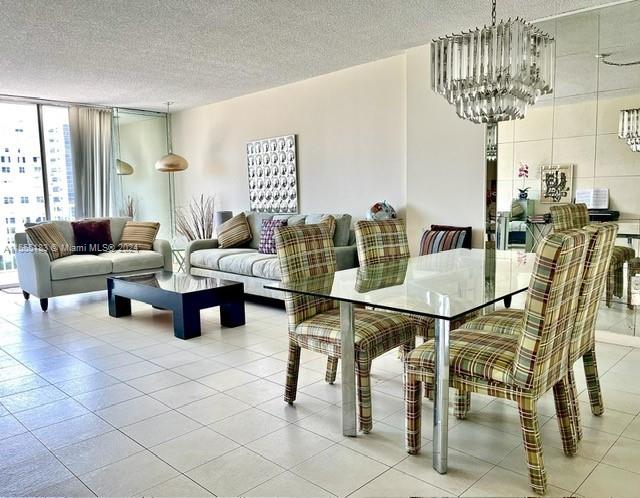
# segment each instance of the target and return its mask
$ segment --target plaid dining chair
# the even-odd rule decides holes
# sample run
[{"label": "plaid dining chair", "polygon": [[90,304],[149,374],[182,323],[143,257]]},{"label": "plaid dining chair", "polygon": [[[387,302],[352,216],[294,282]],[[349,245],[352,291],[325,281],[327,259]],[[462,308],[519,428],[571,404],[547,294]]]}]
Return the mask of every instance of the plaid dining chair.
[{"label": "plaid dining chair", "polygon": [[[546,489],[546,475],[536,406],[539,398],[552,388],[556,405],[556,412],[565,454],[575,453],[575,439],[572,433],[570,408],[568,398],[568,375],[571,334],[578,305],[579,278],[583,271],[589,238],[589,234],[582,229],[562,234],[552,234],[545,237],[537,248],[536,259],[527,295],[522,330],[516,334],[496,334],[481,330],[465,329],[453,330],[450,335],[450,386],[464,393],[471,392],[515,401],[518,406],[531,487],[537,492],[544,493]],[[430,340],[414,349],[406,358],[404,380],[406,411],[406,437],[407,451],[412,454],[419,452],[421,445],[421,388],[423,382],[434,383],[436,354],[434,341]]]},{"label": "plaid dining chair", "polygon": [[[341,332],[339,311],[336,300],[290,292],[285,292],[285,303],[288,320],[289,349],[284,400],[292,405],[296,398],[301,347],[337,359],[341,356]],[[415,325],[411,318],[403,315],[356,308],[354,312],[355,332],[355,361],[360,430],[368,434],[372,427],[372,415],[370,381],[370,368],[373,359],[396,347],[402,347],[406,352],[413,348],[415,341]],[[300,226],[279,227],[275,234],[277,254],[281,270],[283,284],[294,284],[301,287],[310,286],[311,292],[330,291],[336,269],[336,257],[332,240],[326,227],[321,224]]]}]

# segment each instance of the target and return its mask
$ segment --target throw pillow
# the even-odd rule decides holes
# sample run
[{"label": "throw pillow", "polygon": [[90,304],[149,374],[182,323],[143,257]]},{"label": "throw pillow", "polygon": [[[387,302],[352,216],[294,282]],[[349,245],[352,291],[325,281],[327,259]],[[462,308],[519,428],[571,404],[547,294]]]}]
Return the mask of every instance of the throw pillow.
[{"label": "throw pillow", "polygon": [[161,223],[155,222],[141,222],[127,221],[123,230],[122,236],[118,246],[119,249],[130,250],[151,250]]},{"label": "throw pillow", "polygon": [[433,254],[453,249],[462,248],[464,243],[466,234],[465,230],[428,230],[423,233],[420,245],[420,255],[424,255]]},{"label": "throw pillow", "polygon": [[333,240],[336,228],[336,219],[331,215],[323,215],[318,222],[314,223],[306,223],[307,225],[314,224],[319,224],[325,226],[328,230],[331,239]]},{"label": "throw pillow", "polygon": [[32,226],[25,229],[29,242],[37,247],[46,251],[51,261],[67,256],[72,254],[72,248],[65,239],[61,230],[53,223],[44,223]]},{"label": "throw pillow", "polygon": [[275,233],[276,228],[283,226],[287,226],[287,220],[277,219],[263,219],[262,222],[258,252],[264,254],[276,254]]},{"label": "throw pillow", "polygon": [[97,254],[102,252],[106,252],[114,249],[110,226],[110,221],[107,219],[92,219],[72,222],[71,223],[74,234],[75,243],[74,244],[74,252],[78,254]]},{"label": "throw pillow", "polygon": [[218,227],[218,242],[220,248],[229,248],[239,246],[251,240],[252,236],[250,228],[245,213],[240,213]]}]

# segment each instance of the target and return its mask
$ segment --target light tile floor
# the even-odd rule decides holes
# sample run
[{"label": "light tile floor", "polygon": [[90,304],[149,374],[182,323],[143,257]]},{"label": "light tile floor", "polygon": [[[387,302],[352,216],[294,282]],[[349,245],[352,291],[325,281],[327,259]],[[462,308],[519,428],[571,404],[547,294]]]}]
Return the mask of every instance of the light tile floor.
[{"label": "light tile floor", "polygon": [[[36,300],[25,302],[20,295],[0,294],[0,495],[67,496],[102,495],[188,496],[231,495],[264,496],[446,496],[509,496],[530,494],[516,408],[511,403],[476,396],[467,421],[450,420],[450,473],[440,476],[431,467],[430,402],[424,401],[424,447],[420,456],[408,456],[404,450],[404,414],[400,363],[394,351],[373,362],[374,431],[369,435],[345,439],[340,432],[340,385],[324,384],[325,357],[303,351],[299,395],[294,407],[282,401],[285,362],[287,353],[286,318],[282,309],[247,303],[247,326],[231,329],[221,328],[216,308],[203,313],[203,337],[181,342],[172,336],[170,314],[133,302],[133,316],[114,320],[108,316],[104,292],[51,300],[49,313],[42,313]],[[576,368],[585,430],[577,457],[563,456],[551,396],[544,397],[539,406],[551,495],[636,495],[640,485],[640,389],[634,380],[640,375],[640,349],[599,343],[598,352],[607,411],[601,418],[590,414],[583,373]]]}]

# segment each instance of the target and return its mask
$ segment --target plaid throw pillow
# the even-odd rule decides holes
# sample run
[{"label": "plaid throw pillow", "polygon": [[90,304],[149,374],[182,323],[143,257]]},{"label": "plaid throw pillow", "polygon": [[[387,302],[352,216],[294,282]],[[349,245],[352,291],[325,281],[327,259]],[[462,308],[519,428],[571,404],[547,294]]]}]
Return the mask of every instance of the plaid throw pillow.
[{"label": "plaid throw pillow", "polygon": [[126,250],[151,250],[161,223],[153,222],[141,222],[127,221],[123,230],[123,233],[118,248]]},{"label": "plaid throw pillow", "polygon": [[259,246],[258,248],[258,252],[264,254],[276,254],[275,233],[276,228],[287,226],[287,220],[275,219],[263,219],[262,222]]},{"label": "plaid throw pillow", "polygon": [[53,223],[43,223],[25,229],[29,242],[37,247],[46,251],[52,261],[72,254],[72,248],[65,239],[63,234],[59,228]]},{"label": "plaid throw pillow", "polygon": [[244,213],[240,213],[219,226],[218,231],[218,242],[220,248],[229,248],[239,246],[251,240],[252,238],[251,230],[245,214]]}]

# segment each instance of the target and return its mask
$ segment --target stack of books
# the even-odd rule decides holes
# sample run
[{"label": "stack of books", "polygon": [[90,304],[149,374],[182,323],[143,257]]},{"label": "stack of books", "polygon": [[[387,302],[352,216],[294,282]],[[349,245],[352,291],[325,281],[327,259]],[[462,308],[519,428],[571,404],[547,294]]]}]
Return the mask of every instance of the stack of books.
[{"label": "stack of books", "polygon": [[547,214],[542,214],[532,215],[528,216],[527,220],[529,223],[536,224],[546,224],[551,222],[551,217],[550,213],[545,213]]}]

